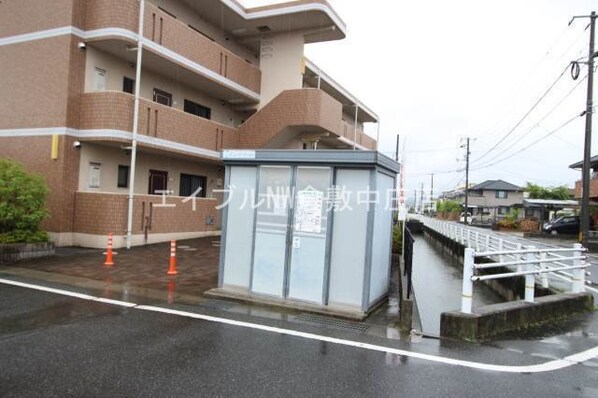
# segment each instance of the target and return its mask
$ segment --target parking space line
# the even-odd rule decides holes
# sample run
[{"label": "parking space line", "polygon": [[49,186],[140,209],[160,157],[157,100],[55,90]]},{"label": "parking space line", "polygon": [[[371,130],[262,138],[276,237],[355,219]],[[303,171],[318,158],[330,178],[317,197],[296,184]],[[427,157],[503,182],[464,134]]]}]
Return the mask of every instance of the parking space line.
[{"label": "parking space line", "polygon": [[259,324],[171,309],[163,307],[144,305],[117,300],[112,300],[65,290],[0,278],[0,283],[30,289],[113,305],[166,314],[185,317],[268,332],[287,335],[307,339],[314,340],[402,356],[449,365],[505,373],[536,373],[553,371],[565,368],[598,357],[598,346],[560,359],[553,360],[543,363],[531,365],[498,365],[450,358],[401,349],[344,339]]}]

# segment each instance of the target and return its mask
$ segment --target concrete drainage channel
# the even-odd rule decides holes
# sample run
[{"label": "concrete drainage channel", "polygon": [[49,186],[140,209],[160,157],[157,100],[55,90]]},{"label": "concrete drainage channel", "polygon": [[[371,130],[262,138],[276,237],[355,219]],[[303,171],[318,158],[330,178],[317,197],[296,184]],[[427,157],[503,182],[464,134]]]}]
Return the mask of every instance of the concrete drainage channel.
[{"label": "concrete drainage channel", "polygon": [[[585,256],[581,247],[537,249],[533,246],[524,247],[491,235],[479,233],[457,225],[426,219],[424,233],[432,239],[438,241],[450,252],[462,261],[462,253],[465,252],[465,262],[461,303],[461,311],[443,312],[440,333],[442,337],[474,341],[486,341],[507,334],[532,332],[544,325],[559,323],[578,313],[591,311],[593,306],[593,296],[589,293],[583,293],[584,281]],[[472,314],[472,281],[494,281],[488,285],[500,294],[516,300],[479,307]],[[571,293],[561,294],[549,287],[548,278],[543,278],[541,287],[535,280],[535,275],[545,275],[551,273],[564,272],[570,277]],[[534,297],[537,290],[544,297]],[[496,268],[492,273],[485,272],[489,268]],[[481,262],[473,261],[478,256]],[[570,270],[574,275],[567,274]]]}]

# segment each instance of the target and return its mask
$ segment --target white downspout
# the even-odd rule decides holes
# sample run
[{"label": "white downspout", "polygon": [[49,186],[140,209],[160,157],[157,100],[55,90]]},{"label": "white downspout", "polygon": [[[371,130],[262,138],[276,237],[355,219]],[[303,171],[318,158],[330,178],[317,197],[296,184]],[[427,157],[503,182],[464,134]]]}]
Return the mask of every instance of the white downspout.
[{"label": "white downspout", "polygon": [[142,63],[143,41],[144,14],[145,8],[145,0],[139,0],[140,4],[139,25],[137,43],[137,54],[134,107],[132,141],[131,160],[129,184],[128,206],[127,225],[126,248],[130,250],[132,243],[132,227],[133,217],[134,195],[136,165],[137,149],[137,138],[139,119],[139,112],[140,94],[141,84],[140,86]]},{"label": "white downspout", "polygon": [[354,130],[354,140],[353,150],[356,150],[357,138],[357,131],[358,115],[359,105],[357,104],[355,104],[355,111]]}]

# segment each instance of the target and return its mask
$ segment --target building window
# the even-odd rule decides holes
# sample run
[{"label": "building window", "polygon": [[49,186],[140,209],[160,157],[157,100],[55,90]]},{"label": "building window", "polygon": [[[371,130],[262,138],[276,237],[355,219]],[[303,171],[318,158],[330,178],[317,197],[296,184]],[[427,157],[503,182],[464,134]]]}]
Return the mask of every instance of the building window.
[{"label": "building window", "polygon": [[95,86],[96,91],[105,91],[106,89],[106,70],[99,68],[95,67],[95,78],[96,88]]},{"label": "building window", "polygon": [[154,87],[153,94],[153,98],[154,102],[160,103],[160,104],[168,106],[172,106],[172,94],[169,93],[158,89]]},{"label": "building window", "polygon": [[180,179],[180,196],[189,197],[193,195],[197,197],[204,198],[206,197],[206,180],[207,180],[205,176],[201,176],[185,174],[181,174]]},{"label": "building window", "polygon": [[130,94],[134,94],[135,88],[135,80],[127,77],[125,76],[123,79],[123,92],[125,92]]},{"label": "building window", "polygon": [[153,170],[149,169],[149,175],[148,194],[157,195],[162,195],[168,190],[167,186],[168,186],[168,171]]},{"label": "building window", "polygon": [[508,207],[498,207],[498,214],[501,215],[506,215],[508,212]]},{"label": "building window", "polygon": [[211,109],[202,105],[196,103],[192,101],[185,99],[184,104],[184,111],[191,114],[204,118],[209,119],[211,119]]},{"label": "building window", "polygon": [[92,188],[100,188],[101,184],[101,164],[99,163],[90,162],[89,167],[89,187]]},{"label": "building window", "polygon": [[530,217],[534,217],[534,209],[528,208],[526,208],[525,211],[525,216],[526,218]]},{"label": "building window", "polygon": [[125,165],[119,165],[118,168],[118,172],[117,187],[120,188],[127,188],[128,186],[129,172],[129,166]]},{"label": "building window", "polygon": [[498,199],[506,199],[508,197],[508,193],[507,191],[497,190],[495,193],[495,197]]}]

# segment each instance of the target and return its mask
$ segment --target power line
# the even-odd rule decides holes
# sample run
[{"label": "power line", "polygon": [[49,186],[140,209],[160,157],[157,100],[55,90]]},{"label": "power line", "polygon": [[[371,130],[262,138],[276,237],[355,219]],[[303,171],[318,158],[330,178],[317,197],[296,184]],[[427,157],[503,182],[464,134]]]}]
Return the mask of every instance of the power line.
[{"label": "power line", "polygon": [[[551,67],[562,60],[579,41],[584,34],[584,29],[574,39],[564,52],[562,52],[559,56],[545,64],[543,62],[552,51],[555,46],[562,38],[564,33],[569,29],[571,25],[568,25],[563,31],[559,37],[549,48],[542,58],[538,61],[525,78],[517,85],[518,89],[514,91],[515,97],[522,91],[524,87],[528,85],[530,76],[535,72],[539,65],[550,65]],[[484,134],[494,129],[504,118],[499,118],[489,127],[483,129]],[[576,53],[576,55],[582,54],[586,46],[584,41],[584,45]],[[508,115],[507,119],[514,115],[515,111],[507,111]],[[511,100],[509,103],[514,104]]]},{"label": "power line", "polygon": [[547,134],[539,138],[533,142],[528,146],[524,147],[518,151],[515,152],[503,158],[491,163],[484,164],[472,169],[473,171],[483,169],[494,165],[500,163],[513,157],[518,154],[527,150],[534,145],[544,139],[545,139],[554,134],[572,122],[576,119],[585,115],[585,111],[573,117],[567,121],[557,128],[551,131]]},{"label": "power line", "polygon": [[472,162],[476,162],[480,160],[486,156],[502,143],[506,138],[510,136],[533,111],[545,97],[546,97],[569,68],[569,63],[559,75],[555,80],[543,94],[523,116],[510,130],[507,134],[500,139],[497,143],[488,150],[481,156],[476,159],[472,160]]},{"label": "power line", "polygon": [[564,102],[587,77],[587,73],[583,78],[578,81],[551,109],[541,118],[532,126],[525,131],[519,138],[510,145],[505,148],[500,152],[489,159],[485,161],[490,162],[498,158],[516,145],[520,143],[523,138],[540,126],[540,124],[545,120]]}]

